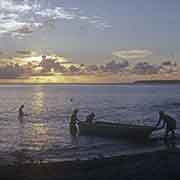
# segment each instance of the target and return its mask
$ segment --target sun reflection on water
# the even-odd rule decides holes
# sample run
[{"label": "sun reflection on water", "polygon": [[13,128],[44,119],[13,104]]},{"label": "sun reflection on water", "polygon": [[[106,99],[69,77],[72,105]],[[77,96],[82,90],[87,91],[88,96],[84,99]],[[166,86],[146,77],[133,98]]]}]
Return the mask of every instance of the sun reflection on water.
[{"label": "sun reflection on water", "polygon": [[[46,111],[45,98],[46,98],[45,95],[44,88],[41,86],[37,86],[32,92],[32,96],[29,98],[30,104],[26,103],[27,104],[26,108],[27,107],[26,111],[28,115],[29,116],[25,117],[24,121],[20,123],[19,129],[21,130],[19,131],[20,137],[20,147],[23,148],[25,147],[30,150],[34,150],[37,151],[42,150],[48,146],[49,140],[49,131],[47,121],[45,122],[43,117],[43,113]],[[43,122],[41,121],[42,119],[43,121]]]},{"label": "sun reflection on water", "polygon": [[31,123],[29,127],[28,127],[26,132],[25,135],[25,139],[27,143],[31,145],[30,149],[38,150],[42,150],[43,149],[48,145],[49,141],[49,136],[48,129],[49,131],[47,124],[43,123]]},{"label": "sun reflection on water", "polygon": [[43,110],[44,112],[45,105],[44,103],[45,95],[42,89],[40,88],[42,87],[38,87],[38,91],[37,89],[36,91],[32,98],[32,109],[34,115],[34,113],[36,114],[40,114]]}]

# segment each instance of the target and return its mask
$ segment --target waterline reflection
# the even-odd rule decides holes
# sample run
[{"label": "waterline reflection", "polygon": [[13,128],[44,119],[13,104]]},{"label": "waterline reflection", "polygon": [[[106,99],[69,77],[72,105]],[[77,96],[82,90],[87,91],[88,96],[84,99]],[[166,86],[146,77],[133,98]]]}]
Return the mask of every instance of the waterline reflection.
[{"label": "waterline reflection", "polygon": [[46,148],[48,146],[49,142],[49,132],[48,132],[49,130],[47,124],[43,123],[28,123],[25,128],[26,128],[24,133],[24,142],[25,144],[29,144],[31,146],[28,148],[32,149],[37,150],[42,150]]},{"label": "waterline reflection", "polygon": [[39,91],[36,91],[32,99],[32,110],[33,114],[39,115],[40,113],[44,111],[45,107],[44,102],[45,95],[43,91],[41,90],[43,89],[39,89]]}]

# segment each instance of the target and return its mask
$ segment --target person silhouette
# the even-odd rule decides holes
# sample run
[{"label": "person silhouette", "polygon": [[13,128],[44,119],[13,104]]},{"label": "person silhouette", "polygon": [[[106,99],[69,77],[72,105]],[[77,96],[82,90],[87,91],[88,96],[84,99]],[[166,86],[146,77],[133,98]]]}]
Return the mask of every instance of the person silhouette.
[{"label": "person silhouette", "polygon": [[28,116],[28,114],[25,114],[23,110],[24,109],[24,105],[25,104],[21,105],[18,111],[18,118],[22,123],[24,116]]},{"label": "person silhouette", "polygon": [[93,112],[91,113],[88,115],[87,114],[86,121],[86,122],[91,123],[93,123],[94,117],[95,119],[95,114]]},{"label": "person silhouette", "polygon": [[[159,120],[155,127],[155,129],[162,129],[166,126],[164,138],[164,140],[166,144],[170,142],[168,142],[169,133],[171,133],[171,142],[173,147],[175,143],[174,141],[175,139],[176,122],[176,120],[170,116],[166,114],[162,111],[160,111],[159,114]],[[162,126],[158,128],[158,127],[161,123],[162,121]]]},{"label": "person silhouette", "polygon": [[70,131],[71,135],[75,136],[76,135],[77,135],[78,130],[77,126],[77,122],[79,121],[77,117],[77,115],[79,111],[78,109],[75,109],[72,114],[70,120]]}]

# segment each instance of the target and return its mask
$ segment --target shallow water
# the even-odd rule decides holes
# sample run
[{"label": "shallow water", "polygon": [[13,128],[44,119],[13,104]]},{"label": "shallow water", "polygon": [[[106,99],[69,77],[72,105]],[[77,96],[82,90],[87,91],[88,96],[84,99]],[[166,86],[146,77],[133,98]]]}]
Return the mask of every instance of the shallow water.
[{"label": "shallow water", "polygon": [[[177,119],[178,130],[180,126],[179,120],[180,114],[180,85],[118,85],[114,86],[110,85],[94,86],[86,85],[82,86],[74,85],[48,85],[44,86],[22,85],[0,85],[0,159],[12,164],[17,161],[59,161],[75,159],[85,159],[100,156],[111,156],[116,154],[145,149],[159,146],[159,144],[150,144],[146,145],[140,144],[135,144],[122,140],[118,140],[96,137],[84,137],[72,138],[69,132],[68,122],[70,114],[74,108],[80,108],[79,119],[84,120],[86,115],[90,112],[95,112],[97,119],[106,121],[147,125],[155,125],[158,119],[158,111],[163,110],[167,112]],[[21,104],[25,104],[25,110],[29,115],[21,124],[17,118],[17,109]],[[70,100],[72,97],[72,103]]]}]

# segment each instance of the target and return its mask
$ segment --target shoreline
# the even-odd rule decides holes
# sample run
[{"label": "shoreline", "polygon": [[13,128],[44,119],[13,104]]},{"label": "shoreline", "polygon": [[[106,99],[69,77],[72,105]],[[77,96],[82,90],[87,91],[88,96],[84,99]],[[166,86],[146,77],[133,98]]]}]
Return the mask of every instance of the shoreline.
[{"label": "shoreline", "polygon": [[10,165],[4,166],[0,166],[1,169],[0,176],[1,179],[13,179],[18,180],[22,179],[35,180],[43,179],[48,180],[57,180],[61,179],[65,180],[78,179],[78,180],[91,179],[97,180],[102,179],[146,179],[146,180],[153,179],[179,179],[180,177],[179,165],[180,157],[180,149],[176,148],[177,149],[168,149],[160,150],[152,152],[147,152],[138,154],[126,155],[121,155],[116,157],[92,159],[93,160],[81,160],[60,162],[33,164],[35,163],[28,164]]}]

